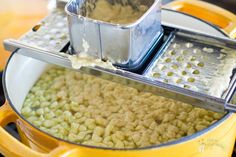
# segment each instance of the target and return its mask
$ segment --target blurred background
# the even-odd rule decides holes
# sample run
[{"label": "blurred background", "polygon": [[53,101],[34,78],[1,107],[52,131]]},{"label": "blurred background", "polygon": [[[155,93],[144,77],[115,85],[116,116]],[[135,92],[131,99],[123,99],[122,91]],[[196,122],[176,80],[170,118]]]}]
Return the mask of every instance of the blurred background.
[{"label": "blurred background", "polygon": [[[2,43],[5,38],[16,38],[34,26],[38,21],[44,17],[45,17],[48,12],[48,3],[52,3],[52,1],[57,1],[55,0],[0,0],[0,54],[1,52],[0,59],[0,71],[3,68],[9,55],[10,54],[5,51],[4,51]],[[215,4],[224,8],[236,14],[236,0],[203,0],[214,4]],[[166,4],[174,0],[162,0],[162,4]]]},{"label": "blurred background", "polygon": [[[236,0],[203,0],[201,1],[205,1],[216,5],[226,9],[236,14]],[[166,4],[172,1],[175,1],[173,0],[162,0],[163,4]],[[192,0],[188,0],[190,1]]]},{"label": "blurred background", "polygon": [[47,5],[48,1],[46,0],[0,0],[0,51],[1,55],[0,56],[0,66],[1,68],[5,65],[6,61],[6,59],[9,55],[9,53],[5,52],[2,44],[3,40],[10,37],[12,38],[16,38],[20,36],[22,34],[27,31],[32,27],[41,19],[46,16],[47,12]]}]

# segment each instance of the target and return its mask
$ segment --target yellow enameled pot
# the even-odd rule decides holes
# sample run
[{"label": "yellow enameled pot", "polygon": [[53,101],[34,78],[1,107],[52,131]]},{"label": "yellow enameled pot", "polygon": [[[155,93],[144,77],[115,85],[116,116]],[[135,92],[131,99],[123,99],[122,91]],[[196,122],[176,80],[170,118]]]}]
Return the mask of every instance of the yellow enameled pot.
[{"label": "yellow enameled pot", "polygon": [[[140,149],[121,150],[115,149],[111,149],[74,144],[54,137],[46,133],[41,131],[29,123],[21,116],[20,112],[24,99],[31,88],[43,72],[49,65],[46,63],[14,53],[9,60],[5,70],[3,81],[5,93],[7,101],[0,109],[0,152],[9,157],[124,157],[128,156],[137,157],[141,157],[145,156],[150,157],[223,157],[231,157],[236,135],[236,115],[232,113],[229,113],[220,120],[211,126],[191,136],[185,137],[179,140],[161,145],[153,146]],[[15,139],[4,130],[3,127],[10,122],[16,123],[21,137],[21,142]]]},{"label": "yellow enameled pot", "polygon": [[[30,58],[15,53],[11,56],[5,69],[3,81],[5,93],[7,100],[5,104],[0,109],[0,153],[1,153],[8,157],[124,157],[128,156],[137,157],[145,157],[143,156],[152,157],[231,157],[236,135],[236,115],[232,113],[226,114],[223,118],[213,125],[191,136],[185,137],[179,140],[172,142],[166,144],[139,149],[122,150],[101,148],[75,144],[56,138],[38,129],[29,123],[21,116],[20,111],[24,100],[28,92],[45,69],[49,65],[43,62]],[[217,14],[222,21],[219,24],[225,32],[231,37],[235,37],[235,31],[236,25],[235,18],[232,19],[231,15],[226,18],[220,10]],[[21,138],[20,142],[2,128],[10,122],[16,123]],[[197,9],[196,14],[204,13],[202,17],[204,20],[207,15],[208,9],[214,12],[215,8],[204,7],[204,9],[200,7],[196,7]],[[181,7],[176,7],[175,10],[180,10]],[[193,5],[187,5],[187,7],[188,8]],[[188,9],[189,13],[193,9]],[[186,5],[179,5],[180,6],[186,6]],[[209,18],[210,23],[211,18]]]},{"label": "yellow enameled pot", "polygon": [[176,0],[162,7],[173,10],[185,13],[206,21],[218,27],[226,34],[231,38],[235,39],[236,37],[236,15],[224,9],[212,4],[198,0]]}]

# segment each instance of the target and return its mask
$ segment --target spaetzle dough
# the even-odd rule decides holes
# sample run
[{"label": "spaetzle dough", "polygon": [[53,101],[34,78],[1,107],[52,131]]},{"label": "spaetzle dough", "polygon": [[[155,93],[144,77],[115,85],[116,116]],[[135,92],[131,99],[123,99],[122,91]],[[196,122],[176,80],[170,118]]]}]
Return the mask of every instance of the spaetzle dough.
[{"label": "spaetzle dough", "polygon": [[132,5],[125,5],[123,6],[117,3],[113,4],[115,5],[110,4],[107,0],[98,0],[95,4],[96,6],[94,10],[88,13],[90,14],[86,15],[90,18],[107,22],[119,24],[125,24],[132,23],[139,19],[148,9],[148,7],[143,5],[139,5],[138,7],[139,7],[138,9],[134,9],[130,6]]}]

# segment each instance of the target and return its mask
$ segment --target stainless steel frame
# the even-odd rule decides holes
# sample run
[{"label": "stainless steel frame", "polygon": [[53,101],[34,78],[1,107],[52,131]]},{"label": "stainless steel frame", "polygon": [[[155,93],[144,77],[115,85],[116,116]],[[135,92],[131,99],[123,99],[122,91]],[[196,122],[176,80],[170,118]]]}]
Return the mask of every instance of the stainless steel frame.
[{"label": "stainless steel frame", "polygon": [[[236,47],[235,42],[228,42],[225,40],[220,39],[212,38],[208,36],[199,35],[188,32],[186,33],[182,31],[178,31],[172,33],[169,37],[167,42],[158,51],[156,55],[150,63],[143,74],[144,75],[155,80],[159,80],[163,82],[168,80],[168,84],[172,84],[184,88],[186,84],[190,89],[195,91],[211,95],[217,97],[222,97],[222,93],[224,93],[224,91],[216,93],[208,92],[212,88],[209,83],[213,80],[217,78],[222,76],[222,73],[217,73],[223,71],[221,68],[222,62],[226,62],[226,59],[231,59],[236,52]],[[213,52],[209,53],[205,52],[203,48],[211,49]],[[185,78],[194,78],[194,82],[190,82]],[[197,65],[198,63],[204,63],[204,68]],[[192,43],[191,47],[186,47],[186,43]],[[171,62],[166,62],[165,58],[171,59]],[[196,74],[193,74],[194,69],[200,73]],[[160,76],[156,78],[153,74],[160,74]],[[219,82],[222,84],[228,84],[231,82]],[[223,49],[229,52],[222,53],[221,50]],[[172,76],[168,76],[168,72],[172,72]],[[178,78],[182,82],[175,83]],[[180,72],[184,71],[186,73],[184,75]],[[181,61],[178,61],[178,57],[182,59]],[[232,69],[228,69],[233,72],[233,66]],[[180,47],[172,47],[176,45]],[[171,67],[175,64],[175,68]],[[188,65],[191,67],[186,67]],[[221,55],[223,54],[223,58]],[[165,69],[162,68],[165,67]],[[234,81],[234,79],[231,80]]]},{"label": "stainless steel frame", "polygon": [[[222,98],[218,98],[204,94],[179,87],[168,84],[145,77],[145,76],[126,71],[120,70],[112,70],[106,69],[99,67],[84,67],[79,71],[105,79],[133,87],[138,89],[138,90],[150,92],[154,93],[154,94],[170,98],[184,102],[201,107],[220,112],[229,111],[236,112],[236,105],[230,104],[228,103],[233,93],[236,86],[236,76],[234,76],[228,89],[225,93]],[[4,43],[6,49],[12,52],[17,53],[34,58],[50,63],[55,64],[69,68],[72,68],[70,62],[67,57],[68,53],[60,52],[59,47],[52,48],[42,47],[29,44],[26,43],[21,40],[17,40],[7,39]],[[230,39],[207,36],[207,37],[224,42],[229,43],[236,44],[236,41]],[[61,42],[56,36],[53,40],[57,41],[61,49],[67,45],[70,40],[66,39]],[[30,32],[24,35],[30,42],[34,37],[34,33]],[[45,25],[50,25],[50,22],[56,22],[48,20]],[[180,30],[187,33],[196,34],[182,30]],[[41,31],[35,33],[39,36]],[[195,33],[198,35],[206,36],[206,35]],[[53,14],[49,16],[57,16]],[[52,27],[48,29],[53,29]]]},{"label": "stainless steel frame", "polygon": [[[214,97],[175,86],[158,81],[150,79],[141,75],[126,71],[105,69],[100,67],[84,67],[79,71],[98,77],[119,83],[136,88],[143,91],[151,92],[155,94],[177,100],[197,106],[219,112],[225,112],[223,111],[228,110],[236,112],[236,106],[231,104],[227,104],[226,98],[218,98]],[[13,46],[18,49],[25,50],[23,51],[15,51],[15,53],[19,53],[23,55],[35,58],[49,63],[58,65],[63,66],[68,68],[72,68],[70,62],[64,53],[61,53],[43,50],[25,45],[12,40],[7,40],[9,41],[5,41],[5,45],[6,49],[11,50],[15,50],[11,48]],[[231,88],[228,93],[232,93],[235,87],[235,83],[234,82]]]}]

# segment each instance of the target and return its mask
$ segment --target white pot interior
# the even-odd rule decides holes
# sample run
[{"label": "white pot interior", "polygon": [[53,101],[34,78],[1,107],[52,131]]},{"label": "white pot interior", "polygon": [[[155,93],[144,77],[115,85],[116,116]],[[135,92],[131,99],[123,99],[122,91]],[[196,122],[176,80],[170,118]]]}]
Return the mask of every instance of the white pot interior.
[{"label": "white pot interior", "polygon": [[[8,97],[9,97],[12,104],[19,113],[21,109],[25,99],[29,91],[40,76],[45,70],[49,65],[48,63],[42,62],[38,60],[21,55],[16,53],[11,58],[8,63],[5,73],[5,87],[7,90]],[[21,51],[23,50],[18,50]]]},{"label": "white pot interior", "polygon": [[[5,76],[4,80],[6,96],[8,96],[8,98],[7,98],[17,111],[19,114],[21,109],[24,102],[25,98],[30,90],[45,70],[49,67],[50,67],[50,64],[41,61],[28,57],[15,53],[16,54],[12,55],[9,61],[5,71]],[[222,123],[232,114],[227,114],[227,115],[216,123],[209,127],[203,130],[192,135],[179,140],[173,142],[173,144],[176,143],[194,138],[202,134],[211,130]]]}]

